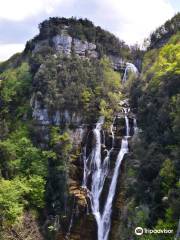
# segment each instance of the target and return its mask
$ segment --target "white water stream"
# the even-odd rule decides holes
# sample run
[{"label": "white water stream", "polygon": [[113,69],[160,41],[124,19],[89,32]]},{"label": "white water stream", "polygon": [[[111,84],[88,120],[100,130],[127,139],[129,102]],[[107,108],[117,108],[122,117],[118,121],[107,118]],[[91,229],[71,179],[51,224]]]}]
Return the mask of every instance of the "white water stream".
[{"label": "white water stream", "polygon": [[127,61],[126,66],[123,78],[122,82],[125,83],[128,79],[128,72],[131,72],[135,74],[136,75],[138,75],[138,70],[134,64],[128,62]]},{"label": "white water stream", "polygon": [[[90,199],[92,212],[96,220],[97,224],[98,234],[97,232],[98,240],[108,240],[108,238],[111,226],[111,217],[113,200],[115,195],[118,178],[120,171],[120,167],[125,154],[128,153],[128,139],[130,136],[130,130],[128,114],[131,109],[127,108],[123,108],[125,122],[126,134],[122,137],[121,146],[119,152],[116,159],[111,180],[110,180],[108,192],[105,201],[104,206],[102,206],[101,197],[102,192],[104,188],[105,181],[110,173],[110,169],[109,169],[111,154],[114,149],[114,130],[113,132],[115,118],[110,128],[112,139],[112,145],[110,150],[105,149],[106,153],[106,157],[102,158],[102,143],[105,147],[105,137],[102,128],[104,121],[103,117],[100,118],[93,130],[93,135],[95,143],[90,154],[89,153],[87,157],[87,146],[84,147],[83,154],[84,171],[83,176],[83,180],[82,187],[86,189],[89,199]],[[126,63],[125,74],[124,72],[123,83],[127,81],[128,77],[128,72],[132,72],[137,75],[138,71],[136,67],[131,63]],[[134,119],[134,133],[137,133],[137,128],[136,119]],[[103,135],[103,137],[100,136]]]},{"label": "white water stream", "polygon": [[100,211],[100,203],[101,205],[100,199],[103,189],[106,178],[109,173],[109,163],[111,154],[113,150],[114,144],[114,134],[113,127],[114,121],[110,129],[112,137],[112,145],[110,150],[106,150],[107,153],[105,158],[102,160],[101,147],[102,141],[101,137],[102,127],[104,119],[102,118],[98,121],[94,130],[93,129],[93,134],[95,142],[94,146],[91,152],[87,158],[86,153],[86,148],[85,146],[83,159],[84,163],[83,187],[86,188],[91,202],[91,208],[94,215],[97,223],[98,233],[98,240],[107,240],[109,233],[111,225],[111,219],[112,205],[116,189],[117,182],[119,174],[121,163],[125,154],[128,152],[128,139],[130,131],[129,124],[129,120],[127,114],[129,109],[124,109],[125,114],[126,134],[122,139],[121,147],[116,159],[112,178],[110,181],[109,189],[103,210]]}]

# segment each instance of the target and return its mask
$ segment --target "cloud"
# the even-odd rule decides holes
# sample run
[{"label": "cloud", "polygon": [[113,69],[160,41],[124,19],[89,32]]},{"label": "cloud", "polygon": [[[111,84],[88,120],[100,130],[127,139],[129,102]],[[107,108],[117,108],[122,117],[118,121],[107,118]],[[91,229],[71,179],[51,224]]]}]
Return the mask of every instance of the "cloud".
[{"label": "cloud", "polygon": [[24,48],[24,44],[0,44],[0,61],[3,61],[7,59],[7,57],[9,57],[18,52],[21,52]]},{"label": "cloud", "polygon": [[99,6],[101,18],[104,22],[108,22],[112,23],[109,27],[112,32],[113,32],[122,39],[126,41],[127,43],[132,44],[136,42],[142,42],[145,37],[146,37],[159,26],[164,23],[167,19],[171,18],[175,13],[175,11],[169,1],[165,0],[110,0],[112,1],[106,0],[99,0]]},{"label": "cloud", "polygon": [[[38,24],[45,19],[52,16],[67,17],[73,16],[87,18],[94,22],[94,23],[111,32],[129,44],[142,43],[144,38],[150,36],[148,35],[176,13],[172,6],[172,0],[4,0],[0,0],[0,44],[11,46],[9,52],[6,46],[7,54],[4,52],[3,56],[10,57],[10,52],[15,53],[18,49],[17,46],[24,44],[28,40],[34,37],[34,35],[38,33]],[[4,48],[1,45],[0,49]],[[14,52],[12,50],[14,45]]]},{"label": "cloud", "polygon": [[121,39],[125,41],[129,44],[142,43],[144,38],[148,37],[151,32],[161,25],[175,14],[175,10],[172,6],[172,0],[74,0],[73,4],[71,5],[69,9],[61,8],[61,13],[65,13],[65,16],[69,16],[86,17],[93,21],[97,25],[99,25],[104,28],[112,32],[116,35]]},{"label": "cloud", "polygon": [[0,0],[0,19],[4,19],[8,20],[19,21],[23,20],[29,17],[36,16],[41,13],[47,14],[51,14],[57,6],[61,4],[61,3],[66,4],[67,2],[71,2],[71,0],[24,0]]}]

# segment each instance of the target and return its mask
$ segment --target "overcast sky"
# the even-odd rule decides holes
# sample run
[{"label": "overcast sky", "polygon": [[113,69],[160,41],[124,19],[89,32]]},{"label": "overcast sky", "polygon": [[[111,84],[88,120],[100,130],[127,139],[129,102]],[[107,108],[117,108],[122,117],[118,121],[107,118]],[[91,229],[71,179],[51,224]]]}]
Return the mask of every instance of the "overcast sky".
[{"label": "overcast sky", "polygon": [[45,19],[53,16],[66,17],[72,17],[70,16],[87,18],[94,22],[95,25],[98,25],[105,29],[110,31],[129,44],[142,43],[144,38],[148,36],[150,33],[180,10],[180,0],[0,0],[0,61],[8,59],[13,54],[23,50],[26,41],[34,37],[38,32],[38,24]]}]

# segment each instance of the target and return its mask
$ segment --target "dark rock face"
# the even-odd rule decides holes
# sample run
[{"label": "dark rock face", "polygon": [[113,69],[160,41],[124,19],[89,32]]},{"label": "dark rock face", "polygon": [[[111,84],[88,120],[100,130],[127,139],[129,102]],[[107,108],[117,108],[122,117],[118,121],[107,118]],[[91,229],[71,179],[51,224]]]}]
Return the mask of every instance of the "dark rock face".
[{"label": "dark rock face", "polygon": [[72,124],[76,126],[80,126],[82,122],[82,115],[76,112],[73,112],[68,109],[61,110],[57,110],[52,113],[49,111],[51,110],[44,106],[42,107],[40,103],[36,100],[35,100],[32,107],[33,108],[33,112],[32,115],[33,119],[37,121],[40,125],[48,125],[52,124],[57,126],[65,124]]},{"label": "dark rock face", "polygon": [[124,59],[116,56],[110,55],[108,56],[112,63],[112,68],[113,66],[114,70],[119,71],[123,71],[125,69],[126,65],[125,61],[123,60]]}]

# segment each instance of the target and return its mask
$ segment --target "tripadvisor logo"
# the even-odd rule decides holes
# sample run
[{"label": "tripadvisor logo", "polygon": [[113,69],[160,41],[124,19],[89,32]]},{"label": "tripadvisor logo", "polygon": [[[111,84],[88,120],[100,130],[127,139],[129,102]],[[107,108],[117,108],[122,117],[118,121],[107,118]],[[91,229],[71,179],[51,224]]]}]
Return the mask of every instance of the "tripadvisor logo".
[{"label": "tripadvisor logo", "polygon": [[173,232],[173,230],[171,229],[150,229],[144,228],[144,229],[141,227],[136,227],[135,229],[135,233],[136,235],[149,234],[172,234]]},{"label": "tripadvisor logo", "polygon": [[143,228],[139,227],[136,227],[135,232],[136,235],[142,235],[143,233]]}]

